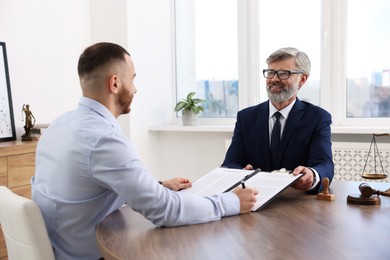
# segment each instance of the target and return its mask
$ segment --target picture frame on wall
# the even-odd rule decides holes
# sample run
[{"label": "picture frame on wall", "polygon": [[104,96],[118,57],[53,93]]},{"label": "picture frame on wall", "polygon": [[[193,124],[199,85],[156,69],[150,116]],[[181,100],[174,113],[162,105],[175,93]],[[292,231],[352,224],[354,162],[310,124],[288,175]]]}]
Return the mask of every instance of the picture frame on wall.
[{"label": "picture frame on wall", "polygon": [[7,58],[6,46],[5,42],[0,42],[0,142],[16,140],[16,134],[14,120],[12,100],[10,81]]}]

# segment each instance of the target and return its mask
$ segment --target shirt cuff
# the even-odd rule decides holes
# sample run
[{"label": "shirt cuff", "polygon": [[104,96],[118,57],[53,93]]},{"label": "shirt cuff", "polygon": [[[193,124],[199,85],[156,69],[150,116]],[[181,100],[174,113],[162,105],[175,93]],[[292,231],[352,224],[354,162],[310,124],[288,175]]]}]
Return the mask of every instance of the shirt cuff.
[{"label": "shirt cuff", "polygon": [[305,191],[310,191],[314,189],[318,184],[320,181],[320,177],[317,171],[313,168],[309,168],[313,173],[315,177],[315,180],[310,188],[307,190]]},{"label": "shirt cuff", "polygon": [[220,197],[225,209],[223,216],[227,216],[238,215],[240,212],[240,201],[237,195],[232,192],[221,193]]}]

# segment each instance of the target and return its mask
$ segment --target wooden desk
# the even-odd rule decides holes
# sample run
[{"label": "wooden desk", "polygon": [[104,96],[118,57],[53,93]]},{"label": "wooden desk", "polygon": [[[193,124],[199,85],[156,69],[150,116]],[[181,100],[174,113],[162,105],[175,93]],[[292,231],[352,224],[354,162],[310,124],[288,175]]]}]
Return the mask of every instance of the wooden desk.
[{"label": "wooden desk", "polygon": [[[100,249],[106,259],[183,259],[187,260],[198,259],[338,259],[390,259],[390,197],[381,197],[381,205],[365,206],[347,204],[346,199],[348,194],[358,193],[359,182],[335,182],[331,186],[330,190],[337,198],[333,201],[327,201],[317,200],[315,195],[307,195],[290,188],[286,190],[260,211],[244,215],[223,218],[222,220],[211,223],[170,228],[157,228],[149,221],[126,206],[114,212],[97,226],[97,238]],[[389,183],[370,183],[371,187],[375,189],[384,190],[389,188]]]}]

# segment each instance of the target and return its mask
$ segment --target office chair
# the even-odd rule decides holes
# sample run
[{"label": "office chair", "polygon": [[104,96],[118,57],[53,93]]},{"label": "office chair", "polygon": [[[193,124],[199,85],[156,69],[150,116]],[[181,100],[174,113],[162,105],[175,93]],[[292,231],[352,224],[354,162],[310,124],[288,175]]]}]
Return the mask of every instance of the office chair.
[{"label": "office chair", "polygon": [[36,203],[31,200],[18,195],[14,193],[8,188],[4,186],[0,186],[0,222],[3,232],[5,238],[8,255],[8,260],[55,260],[54,254],[44,221],[40,210]]}]

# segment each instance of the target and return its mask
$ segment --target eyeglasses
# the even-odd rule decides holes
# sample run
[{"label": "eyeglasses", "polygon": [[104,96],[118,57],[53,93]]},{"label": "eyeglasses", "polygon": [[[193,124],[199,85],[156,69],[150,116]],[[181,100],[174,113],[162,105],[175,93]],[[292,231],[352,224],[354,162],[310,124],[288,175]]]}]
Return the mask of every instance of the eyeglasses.
[{"label": "eyeglasses", "polygon": [[284,70],[280,70],[264,69],[263,72],[264,77],[268,79],[273,79],[276,73],[280,80],[284,80],[289,78],[291,74],[299,74],[303,73],[302,71],[298,71]]}]

